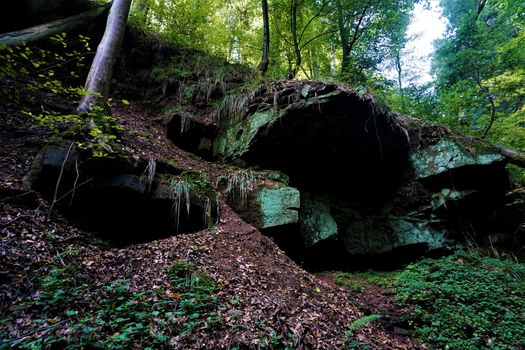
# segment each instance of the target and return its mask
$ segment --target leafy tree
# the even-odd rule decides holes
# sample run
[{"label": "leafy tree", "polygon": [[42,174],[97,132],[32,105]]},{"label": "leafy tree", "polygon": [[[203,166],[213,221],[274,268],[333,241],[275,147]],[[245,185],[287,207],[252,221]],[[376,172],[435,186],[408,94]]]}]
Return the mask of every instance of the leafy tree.
[{"label": "leafy tree", "polygon": [[360,0],[356,1],[344,0],[338,0],[335,4],[336,8],[334,21],[337,22],[342,52],[341,61],[341,76],[345,79],[355,82],[365,81],[367,72],[377,70],[378,65],[386,57],[392,56],[392,52],[398,52],[403,45],[405,31],[408,24],[410,11],[414,4],[413,0],[386,1],[380,0]]},{"label": "leafy tree", "polygon": [[523,103],[525,98],[524,91],[519,88],[523,82],[523,65],[525,61],[525,52],[523,48],[525,19],[523,12],[525,5],[520,1],[496,0],[474,0],[462,1],[442,0],[441,5],[449,22],[448,35],[439,42],[434,59],[434,68],[437,75],[437,89],[442,111],[456,120],[453,123],[482,136],[486,136],[497,142],[523,148],[525,144],[523,128]]}]

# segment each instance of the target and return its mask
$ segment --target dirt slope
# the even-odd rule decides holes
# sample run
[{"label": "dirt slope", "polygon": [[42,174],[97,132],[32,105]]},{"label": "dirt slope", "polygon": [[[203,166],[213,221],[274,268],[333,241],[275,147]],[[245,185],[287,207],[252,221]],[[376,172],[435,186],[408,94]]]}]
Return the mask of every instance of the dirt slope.
[{"label": "dirt slope", "polygon": [[[32,160],[46,134],[43,130],[31,127],[31,121],[14,110],[4,107],[0,110],[2,123],[0,137],[1,182],[0,187],[0,233],[3,241],[0,246],[1,314],[6,320],[1,325],[1,342],[8,346],[14,344],[13,340],[31,340],[51,334],[67,333],[71,320],[63,320],[56,325],[51,318],[42,324],[35,322],[42,307],[30,303],[38,300],[42,290],[39,280],[49,272],[52,266],[79,266],[82,276],[94,286],[85,297],[96,299],[97,289],[118,279],[128,280],[132,291],[162,290],[167,301],[173,301],[173,294],[165,271],[175,261],[182,260],[195,266],[198,270],[214,279],[219,287],[216,295],[219,305],[220,330],[215,330],[205,327],[196,328],[192,334],[173,337],[171,343],[173,348],[185,349],[252,348],[279,348],[285,344],[293,349],[341,349],[351,342],[354,347],[381,349],[410,349],[421,348],[409,340],[386,332],[379,323],[365,326],[352,334],[344,334],[348,325],[362,316],[357,299],[347,291],[319,279],[305,271],[287,257],[272,241],[244,222],[227,206],[221,201],[221,220],[215,228],[199,232],[121,248],[101,246],[93,235],[75,229],[74,224],[54,213],[47,219],[49,204],[30,189],[24,179]],[[203,161],[174,147],[166,138],[161,124],[139,106],[132,104],[114,109],[114,114],[123,129],[124,146],[131,152],[143,158],[172,159],[187,167],[216,176],[222,173],[221,166]],[[89,315],[92,310],[87,301],[84,311]]]}]

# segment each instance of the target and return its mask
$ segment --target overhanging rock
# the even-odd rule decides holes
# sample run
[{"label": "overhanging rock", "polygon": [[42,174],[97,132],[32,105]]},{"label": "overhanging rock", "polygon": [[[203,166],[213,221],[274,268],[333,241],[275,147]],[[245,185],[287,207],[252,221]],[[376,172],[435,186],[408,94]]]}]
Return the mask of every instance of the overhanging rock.
[{"label": "overhanging rock", "polygon": [[[174,164],[158,163],[154,166],[146,160],[134,159],[128,155],[122,154],[114,158],[90,158],[75,149],[66,145],[46,146],[35,159],[29,179],[33,188],[51,200],[56,199],[55,209],[78,223],[79,227],[100,233],[102,237],[122,243],[146,241],[179,233],[196,231],[209,227],[218,220],[218,194],[209,182],[196,173]],[[54,192],[58,185],[56,196]]]},{"label": "overhanging rock", "polygon": [[[300,239],[305,251],[319,252],[315,247],[332,247],[335,243],[351,255],[383,254],[410,247],[419,251],[451,247],[475,236],[482,240],[495,232],[511,237],[522,219],[507,207],[506,193],[510,186],[505,168],[506,160],[487,142],[455,133],[444,127],[391,113],[378,107],[372,96],[359,94],[346,86],[309,81],[284,81],[248,94],[249,98],[229,99],[244,102],[237,114],[224,115],[213,143],[214,156],[220,160],[265,169],[276,169],[289,175],[291,187],[298,189],[302,194],[297,225],[270,234],[292,234]],[[295,211],[291,216],[289,195],[296,192],[270,186],[260,190],[251,200],[249,210],[237,208],[244,218],[260,228],[275,227],[297,222]]]},{"label": "overhanging rock", "polygon": [[463,144],[458,141],[451,138],[445,138],[440,140],[435,144],[416,150],[410,154],[410,161],[414,171],[416,179],[421,179],[440,174],[461,167],[474,165],[478,166],[489,165],[504,162],[505,158],[488,147],[479,147],[481,142],[477,141],[478,145],[468,144]]},{"label": "overhanging rock", "polygon": [[408,162],[409,141],[405,131],[398,124],[394,116],[377,107],[370,95],[361,96],[342,86],[309,81],[303,82],[278,82],[270,89],[255,94],[247,103],[244,114],[224,118],[217,138],[214,143],[214,152],[216,157],[224,161],[239,160],[267,169],[277,169],[289,175],[295,184],[304,188],[312,188],[318,191],[322,188],[333,191],[360,192],[363,188],[362,183],[375,182],[377,191],[397,180],[402,169]]}]

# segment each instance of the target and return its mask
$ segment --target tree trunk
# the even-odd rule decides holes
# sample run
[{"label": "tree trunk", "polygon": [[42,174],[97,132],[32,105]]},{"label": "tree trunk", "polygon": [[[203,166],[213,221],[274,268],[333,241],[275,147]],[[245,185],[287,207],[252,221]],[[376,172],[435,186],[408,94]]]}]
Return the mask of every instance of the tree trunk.
[{"label": "tree trunk", "polygon": [[297,74],[302,63],[301,50],[299,46],[299,39],[297,33],[297,11],[299,4],[294,0],[292,0],[290,11],[290,29],[292,37],[292,41],[295,58],[295,63],[290,75],[289,74],[289,79],[293,79]]},{"label": "tree trunk", "polygon": [[269,21],[268,16],[268,7],[267,0],[262,0],[263,22],[264,31],[263,48],[262,56],[258,68],[263,77],[267,71],[269,64],[270,37]]},{"label": "tree trunk", "polygon": [[345,24],[343,12],[343,5],[340,0],[337,4],[337,14],[338,26],[341,44],[342,52],[341,75],[344,75],[348,69],[349,65],[349,57],[350,51],[349,53],[348,36],[348,30]]},{"label": "tree trunk", "polygon": [[349,38],[350,33],[350,29],[346,27],[345,22],[343,11],[343,5],[340,1],[338,9],[338,25],[341,38],[342,51],[343,57],[341,67],[341,75],[347,78],[348,73],[350,69],[350,54],[354,48],[356,43],[367,28],[361,28],[367,12],[371,5],[371,0],[369,0],[364,6],[362,10],[358,16],[357,21],[354,25],[353,30],[352,39]]},{"label": "tree trunk", "polygon": [[85,86],[86,93],[81,100],[77,111],[81,113],[88,111],[95,105],[99,103],[102,99],[107,98],[114,65],[116,61],[121,45],[124,34],[131,3],[131,0],[114,0],[107,20],[106,27],[103,37],[98,47],[87,78]]},{"label": "tree trunk", "polygon": [[33,42],[47,38],[56,34],[69,31],[80,28],[93,22],[103,13],[109,8],[109,4],[106,4],[80,14],[29,28],[23,30],[0,34],[0,46],[14,46],[19,45],[23,42]]},{"label": "tree trunk", "polygon": [[403,87],[402,82],[402,69],[400,53],[400,49],[396,48],[395,64],[395,68],[397,73],[398,82],[398,86],[401,99],[401,111],[402,113],[406,113],[405,99]]}]

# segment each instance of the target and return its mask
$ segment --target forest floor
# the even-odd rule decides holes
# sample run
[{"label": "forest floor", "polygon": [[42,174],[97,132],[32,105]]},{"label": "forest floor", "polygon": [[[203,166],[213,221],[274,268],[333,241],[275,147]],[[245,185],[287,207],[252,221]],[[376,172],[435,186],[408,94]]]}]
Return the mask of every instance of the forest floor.
[{"label": "forest floor", "polygon": [[[19,347],[62,348],[76,341],[78,347],[151,348],[199,349],[284,348],[303,349],[426,349],[400,333],[392,323],[400,315],[394,304],[395,295],[385,287],[369,285],[359,292],[335,285],[332,273],[312,274],[302,269],[269,239],[241,219],[221,200],[221,220],[215,228],[124,247],[109,246],[94,234],[79,230],[57,212],[50,213],[50,203],[31,190],[26,179],[34,157],[49,133],[33,124],[32,120],[11,106],[0,106],[0,256],[0,348]],[[131,153],[147,159],[172,159],[186,167],[215,177],[222,173],[222,166],[204,161],[175,147],[167,138],[161,123],[139,105],[133,103],[114,108],[113,113],[123,130],[123,145]],[[173,281],[180,277],[200,276],[195,285],[203,288],[189,290],[178,287]],[[369,313],[387,315],[378,320],[348,329]],[[113,295],[115,302],[108,302]]]}]

